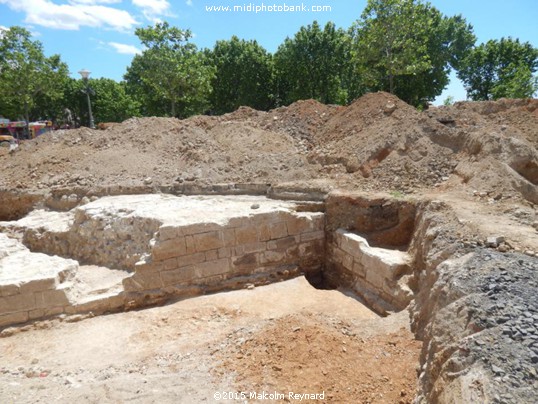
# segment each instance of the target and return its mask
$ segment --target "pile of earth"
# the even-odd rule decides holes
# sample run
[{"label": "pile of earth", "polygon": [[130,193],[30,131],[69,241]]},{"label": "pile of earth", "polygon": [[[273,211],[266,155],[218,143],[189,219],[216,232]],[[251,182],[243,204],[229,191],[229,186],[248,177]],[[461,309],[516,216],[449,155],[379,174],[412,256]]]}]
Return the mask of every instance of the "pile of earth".
[{"label": "pile of earth", "polygon": [[348,106],[327,106],[312,100],[302,101],[266,112],[243,107],[232,113],[219,116],[197,116],[184,120],[169,118],[133,118],[102,130],[79,129],[53,132],[22,144],[15,152],[0,150],[3,174],[0,180],[0,189],[44,190],[69,187],[144,186],[167,186],[184,183],[208,184],[229,183],[293,184],[305,187],[315,186],[327,189],[333,187],[408,193],[433,187],[448,189],[464,184],[479,191],[495,188],[505,198],[523,197],[532,202],[538,201],[538,154],[536,150],[538,127],[538,102],[534,100],[519,100],[478,103],[458,103],[451,107],[433,107],[422,113],[388,93],[373,93],[365,95]]}]

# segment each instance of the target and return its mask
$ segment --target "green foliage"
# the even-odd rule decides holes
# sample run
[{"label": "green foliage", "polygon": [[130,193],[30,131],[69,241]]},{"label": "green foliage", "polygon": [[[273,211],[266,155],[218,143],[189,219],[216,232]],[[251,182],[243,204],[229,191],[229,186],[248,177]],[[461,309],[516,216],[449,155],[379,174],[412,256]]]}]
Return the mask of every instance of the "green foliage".
[{"label": "green foliage", "polygon": [[463,81],[466,87],[468,97],[474,100],[491,100],[503,97],[512,98],[524,98],[531,97],[538,89],[537,79],[533,74],[538,70],[538,50],[529,43],[520,43],[518,39],[506,38],[499,40],[491,40],[474,48],[464,60],[457,76]]},{"label": "green foliage", "polygon": [[222,113],[234,111],[240,106],[248,106],[260,110],[267,110],[273,106],[272,85],[272,59],[270,54],[255,41],[245,41],[233,36],[229,41],[217,41],[212,51],[208,52],[210,61],[215,68],[215,75],[211,81],[212,91],[210,98],[213,111],[217,113]]},{"label": "green foliage", "polygon": [[388,91],[395,94],[405,101],[415,106],[424,105],[442,93],[449,81],[450,69],[458,66],[476,40],[471,28],[461,16],[445,17],[428,3],[412,0],[369,0],[360,20],[352,27],[353,44],[353,62],[365,91]]},{"label": "green foliage", "polygon": [[45,57],[42,45],[39,41],[31,41],[31,35],[26,29],[16,26],[0,32],[0,107],[6,117],[13,119],[23,119],[27,121],[43,118],[50,118],[54,111],[50,107],[63,97],[63,86],[68,77],[68,69],[66,64],[62,62],[59,55],[54,55],[50,57]]},{"label": "green foliage", "polygon": [[450,95],[448,96],[447,96],[443,102],[443,105],[446,106],[450,106],[454,104],[454,97]]},{"label": "green foliage", "polygon": [[324,103],[344,103],[348,101],[348,93],[345,83],[349,73],[350,47],[350,37],[343,29],[336,29],[334,23],[328,22],[322,31],[316,20],[312,25],[301,27],[293,39],[287,38],[274,55],[275,62],[275,82],[277,91],[278,103],[286,105],[300,99],[312,98]]},{"label": "green foliage", "polygon": [[[184,117],[194,114],[204,112],[209,106],[208,96],[211,90],[210,83],[214,73],[212,68],[207,62],[205,55],[197,50],[194,44],[188,42],[192,35],[189,30],[182,30],[176,27],[170,27],[168,23],[162,22],[146,28],[138,28],[135,33],[147,49],[140,55],[134,57],[131,67],[132,71],[125,76],[131,93],[150,92],[147,97],[151,100],[163,99],[168,105],[167,115]],[[136,86],[141,87],[137,91]]]}]

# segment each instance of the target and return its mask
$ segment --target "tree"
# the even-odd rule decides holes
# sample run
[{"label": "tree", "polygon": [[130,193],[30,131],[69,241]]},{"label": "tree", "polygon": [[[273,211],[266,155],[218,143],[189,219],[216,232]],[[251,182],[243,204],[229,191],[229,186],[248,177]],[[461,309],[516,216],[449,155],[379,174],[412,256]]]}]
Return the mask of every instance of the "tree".
[{"label": "tree", "polygon": [[301,27],[292,39],[286,38],[275,54],[275,78],[279,103],[286,105],[300,99],[312,98],[324,103],[344,103],[348,101],[347,90],[344,85],[347,76],[350,53],[350,39],[346,31],[336,28],[333,22],[327,23],[322,31],[318,23],[314,21],[312,25]]},{"label": "tree", "polygon": [[537,79],[533,74],[538,70],[538,49],[533,47],[530,43],[520,43],[518,39],[506,38],[499,40],[491,40],[476,47],[465,58],[457,75],[463,82],[466,87],[468,97],[474,100],[491,100],[503,97],[512,98],[524,98],[531,97],[538,89]]},{"label": "tree", "polygon": [[210,98],[213,110],[218,113],[222,113],[234,111],[240,106],[248,106],[260,110],[267,110],[273,106],[272,83],[272,62],[271,55],[255,41],[246,41],[234,36],[228,41],[217,41],[212,51],[208,52],[211,62],[215,67],[215,74],[211,82],[212,90]]},{"label": "tree", "polygon": [[412,0],[369,0],[360,20],[356,22],[352,28],[353,44],[353,62],[364,88],[368,91],[390,91],[412,105],[423,105],[442,93],[449,81],[450,68],[457,68],[476,40],[471,28],[461,16],[446,17],[428,3]]},{"label": "tree", "polygon": [[66,64],[62,62],[59,55],[48,57],[44,56],[42,44],[38,41],[31,41],[31,35],[26,29],[15,26],[0,32],[0,89],[2,110],[7,111],[6,115],[16,119],[21,117],[28,122],[32,119],[47,118],[46,105],[61,99],[63,85],[68,76],[68,69]]},{"label": "tree", "polygon": [[[167,22],[162,22],[146,28],[138,28],[135,33],[147,49],[140,55],[136,55],[125,77],[128,82],[130,94],[150,91],[149,99],[161,99],[168,104],[167,114],[171,116],[179,116],[183,117],[203,112],[209,107],[208,97],[211,89],[210,82],[213,75],[213,69],[207,61],[203,53],[199,52],[194,44],[188,42],[192,35],[189,30],[182,30],[176,27],[170,27]],[[140,90],[134,90],[138,86]]]}]

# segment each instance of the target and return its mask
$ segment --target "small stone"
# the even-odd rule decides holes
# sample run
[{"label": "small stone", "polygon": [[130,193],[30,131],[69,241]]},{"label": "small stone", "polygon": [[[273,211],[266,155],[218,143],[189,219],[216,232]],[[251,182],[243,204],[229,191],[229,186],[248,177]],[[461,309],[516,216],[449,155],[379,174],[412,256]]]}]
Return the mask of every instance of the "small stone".
[{"label": "small stone", "polygon": [[260,207],[261,206],[257,203],[255,203],[251,205],[251,209],[259,209]]},{"label": "small stone", "polygon": [[492,371],[496,374],[501,374],[505,373],[503,369],[497,366],[492,364]]},{"label": "small stone", "polygon": [[509,247],[504,243],[500,245],[499,245],[497,249],[500,252],[505,253],[509,251]]},{"label": "small stone", "polygon": [[148,177],[144,179],[144,184],[148,185],[152,183],[153,181],[154,180],[150,177]]},{"label": "small stone", "polygon": [[502,243],[506,240],[505,239],[503,236],[491,236],[486,238],[486,245],[487,247],[496,248]]}]

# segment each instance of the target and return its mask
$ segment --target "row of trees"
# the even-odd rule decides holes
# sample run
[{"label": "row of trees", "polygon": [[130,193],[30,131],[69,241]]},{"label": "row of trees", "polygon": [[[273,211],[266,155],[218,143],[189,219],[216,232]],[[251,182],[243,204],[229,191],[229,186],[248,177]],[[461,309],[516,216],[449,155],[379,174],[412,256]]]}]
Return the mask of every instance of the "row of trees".
[{"label": "row of trees", "polygon": [[[184,117],[200,113],[226,113],[244,105],[263,110],[304,99],[313,98],[325,103],[345,104],[368,92],[383,90],[393,93],[412,105],[422,106],[439,96],[448,83],[450,71],[454,69],[467,88],[468,97],[473,100],[531,97],[537,90],[538,49],[510,38],[495,40],[476,46],[472,27],[462,16],[446,17],[432,6],[419,0],[369,0],[359,20],[347,31],[328,22],[323,28],[316,22],[302,28],[291,38],[287,38],[272,55],[254,40],[248,41],[237,38],[216,42],[213,48],[200,50],[191,42],[192,32],[174,27],[164,22],[135,31],[146,50],[135,56],[121,83],[108,79],[89,79],[93,91],[92,102],[96,122],[120,121],[130,116],[147,115]],[[83,82],[69,77],[67,65],[56,55],[45,58],[41,43],[32,40],[29,32],[19,26],[0,33],[0,113],[11,118],[22,117],[28,120],[47,118],[61,121],[68,108],[79,122],[87,122]]]}]

